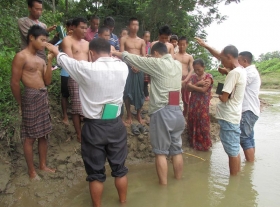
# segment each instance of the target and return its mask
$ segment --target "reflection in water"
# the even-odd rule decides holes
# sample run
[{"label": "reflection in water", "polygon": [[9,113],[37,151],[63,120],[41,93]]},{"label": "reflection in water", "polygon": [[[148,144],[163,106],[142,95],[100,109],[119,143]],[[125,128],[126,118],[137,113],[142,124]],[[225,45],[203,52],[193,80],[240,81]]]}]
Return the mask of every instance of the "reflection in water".
[{"label": "reflection in water", "polygon": [[[241,172],[237,177],[229,177],[228,158],[220,142],[214,143],[211,151],[207,152],[199,152],[191,150],[190,153],[206,159],[206,161],[184,154],[184,168],[183,179],[179,181],[173,179],[172,164],[169,165],[168,186],[164,187],[159,186],[154,164],[142,164],[129,166],[128,204],[121,206],[118,202],[118,198],[116,190],[114,186],[114,179],[109,176],[110,170],[107,169],[108,176],[104,186],[102,205],[104,207],[184,207],[188,206],[197,207],[251,207],[255,206],[264,207],[280,207],[280,179],[279,175],[280,167],[279,162],[280,152],[279,148],[280,144],[279,136],[280,132],[280,93],[266,94],[262,95],[274,105],[263,112],[255,127],[256,149],[256,160],[254,164],[246,163],[243,152],[241,152],[242,165]],[[82,180],[81,183],[68,190],[66,194],[47,206],[78,207],[84,207],[91,206],[91,199],[89,193],[87,181]],[[27,203],[29,197],[21,199]]]}]

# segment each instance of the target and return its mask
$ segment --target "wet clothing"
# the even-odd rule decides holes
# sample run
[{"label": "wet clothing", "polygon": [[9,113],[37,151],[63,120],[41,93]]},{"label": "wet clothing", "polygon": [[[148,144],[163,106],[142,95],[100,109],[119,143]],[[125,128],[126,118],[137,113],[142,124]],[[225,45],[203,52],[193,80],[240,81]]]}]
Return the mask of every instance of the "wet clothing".
[{"label": "wet clothing", "polygon": [[246,111],[242,113],[242,116],[240,124],[241,135],[240,136],[240,144],[244,151],[245,150],[252,148],[255,148],[254,131],[254,126],[257,120],[258,120],[258,116],[257,116],[251,111]]},{"label": "wet clothing", "polygon": [[103,183],[106,179],[105,168],[105,162],[107,158],[112,171],[111,174],[114,177],[121,177],[125,176],[128,172],[128,170],[125,166],[125,162],[127,155],[127,134],[126,129],[120,117],[112,120],[104,120],[84,119],[85,122],[83,127],[82,134],[82,142],[81,146],[82,152],[82,156],[87,174],[88,175],[86,179],[89,182],[97,180]]},{"label": "wet clothing", "polygon": [[131,66],[128,66],[129,70],[129,73],[126,82],[124,93],[124,99],[129,98],[130,100],[130,104],[134,106],[135,106],[135,110],[137,110],[141,109],[143,105],[145,100],[144,89],[144,73],[141,71],[137,72],[139,73],[134,73],[132,70]]},{"label": "wet clothing", "polygon": [[21,106],[22,110],[21,139],[31,138],[35,138],[33,139],[45,137],[52,131],[48,101],[48,95],[47,88],[37,89],[29,88],[25,87],[24,92],[22,98],[22,102]]},{"label": "wet clothing", "polygon": [[[211,98],[211,91],[213,84],[213,79],[212,75],[207,73],[204,79],[212,79],[211,84],[206,93],[196,92],[197,91],[192,91],[189,104],[188,119],[187,124],[188,122],[188,137],[191,148],[192,147],[197,150],[204,151],[209,150],[212,145],[210,134],[210,125],[209,106]],[[198,76],[195,74],[191,76],[190,80],[193,85],[195,85],[199,80],[198,81]]]},{"label": "wet clothing", "polygon": [[73,79],[70,76],[68,79],[68,88],[70,96],[72,109],[72,114],[78,114],[83,116],[83,114],[81,104],[79,93],[79,86],[77,82]]}]

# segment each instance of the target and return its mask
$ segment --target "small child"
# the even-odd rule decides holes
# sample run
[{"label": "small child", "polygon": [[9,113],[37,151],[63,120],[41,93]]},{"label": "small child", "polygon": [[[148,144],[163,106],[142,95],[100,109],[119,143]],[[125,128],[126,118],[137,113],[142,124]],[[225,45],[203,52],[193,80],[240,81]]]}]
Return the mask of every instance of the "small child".
[{"label": "small child", "polygon": [[170,38],[170,43],[173,45],[174,49],[174,54],[178,53],[179,51],[178,40],[178,36],[176,35],[172,35]]},{"label": "small child", "polygon": [[123,28],[121,31],[120,35],[119,36],[119,42],[121,38],[128,35],[128,29],[127,28]]}]

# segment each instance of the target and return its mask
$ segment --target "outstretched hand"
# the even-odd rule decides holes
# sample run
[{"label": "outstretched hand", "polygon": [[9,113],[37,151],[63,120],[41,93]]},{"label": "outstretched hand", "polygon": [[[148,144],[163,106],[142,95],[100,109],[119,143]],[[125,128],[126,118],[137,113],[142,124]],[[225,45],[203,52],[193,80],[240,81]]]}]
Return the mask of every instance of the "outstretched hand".
[{"label": "outstretched hand", "polygon": [[56,29],[57,25],[52,25],[54,26],[49,26],[51,27],[47,28],[47,32],[50,32]]},{"label": "outstretched hand", "polygon": [[[49,51],[50,56],[51,58],[53,54],[54,58],[56,56],[59,54],[58,46],[55,46],[49,43],[46,43],[45,46]],[[48,56],[49,58],[49,55]]]},{"label": "outstretched hand", "polygon": [[218,70],[222,75],[227,75],[229,71],[227,70],[229,69],[219,67]]},{"label": "outstretched hand", "polygon": [[201,39],[197,37],[194,37],[194,38],[200,46],[204,47],[208,46],[207,45],[204,40]]}]

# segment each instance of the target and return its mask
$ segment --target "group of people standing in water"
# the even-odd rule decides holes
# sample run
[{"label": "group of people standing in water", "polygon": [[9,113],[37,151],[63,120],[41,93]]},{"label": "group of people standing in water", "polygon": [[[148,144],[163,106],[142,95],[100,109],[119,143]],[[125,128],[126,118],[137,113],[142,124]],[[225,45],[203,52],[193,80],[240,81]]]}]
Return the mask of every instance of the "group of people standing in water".
[{"label": "group of people standing in water", "polygon": [[[112,17],[105,18],[103,26],[99,26],[100,20],[96,15],[91,18],[89,28],[86,18],[74,18],[66,22],[67,34],[58,48],[54,44],[59,40],[48,42],[48,33],[55,29],[55,25],[49,28],[38,20],[42,13],[42,0],[28,0],[29,16],[18,20],[22,43],[22,51],[15,56],[12,67],[11,89],[16,100],[19,105],[22,116],[21,136],[30,179],[39,181],[33,162],[33,144],[37,138],[40,161],[40,170],[54,173],[55,169],[48,168],[46,163],[48,139],[48,135],[52,130],[49,112],[47,90],[46,86],[51,84],[53,59],[57,58],[57,64],[63,69],[61,73],[61,83],[63,120],[63,124],[69,124],[67,113],[68,96],[71,100],[72,112],[72,119],[77,135],[77,140],[81,142],[82,156],[84,163],[91,196],[94,207],[100,207],[103,188],[103,183],[106,179],[105,169],[104,165],[107,158],[112,171],[111,175],[115,178],[115,184],[121,204],[126,202],[127,188],[128,181],[127,176],[128,170],[125,165],[127,154],[127,126],[133,126],[131,130],[137,130],[133,124],[131,105],[135,107],[137,120],[142,130],[148,130],[144,126],[147,120],[142,119],[141,113],[144,102],[149,100],[149,113],[150,139],[155,158],[157,174],[161,185],[167,185],[168,164],[166,158],[171,155],[174,173],[174,177],[178,180],[182,178],[183,172],[182,142],[181,135],[187,127],[189,144],[196,150],[207,151],[211,148],[209,106],[212,96],[213,78],[211,74],[205,72],[205,65],[202,59],[193,59],[192,55],[187,53],[188,39],[184,36],[179,38],[173,34],[169,26],[163,26],[159,29],[158,40],[150,43],[150,32],[145,31],[142,38],[138,37],[139,21],[135,18],[130,18],[126,29],[123,29],[119,39],[113,32],[116,23]],[[199,38],[195,38],[198,44],[205,48],[223,64],[224,68],[219,68],[219,72],[227,75],[225,81],[217,108],[216,117],[220,126],[220,137],[225,150],[229,158],[230,175],[236,175],[240,170],[240,157],[239,150],[241,144],[248,162],[253,162],[255,152],[254,133],[253,129],[260,113],[260,103],[258,98],[260,85],[260,79],[257,69],[252,63],[253,57],[250,52],[243,52],[239,53],[236,47],[231,45],[227,46],[220,52],[216,51]],[[20,81],[24,86],[24,94],[20,90]],[[122,119],[124,112],[123,102],[126,109],[126,118]],[[49,52],[47,56],[44,51],[46,47]],[[103,114],[109,112],[109,119]],[[81,128],[82,118],[84,123]]]}]

